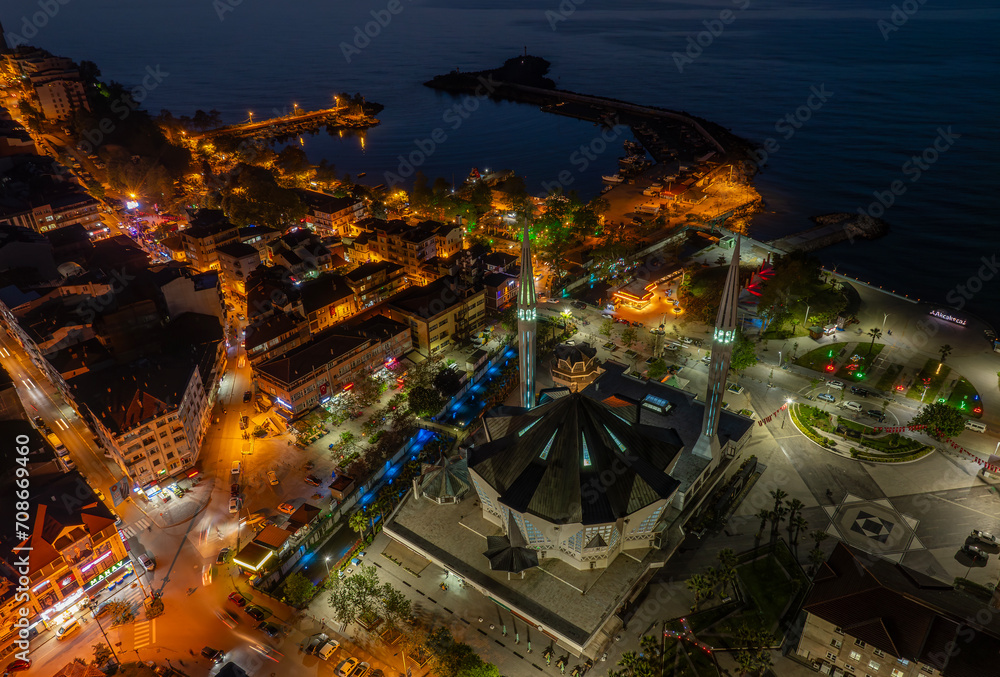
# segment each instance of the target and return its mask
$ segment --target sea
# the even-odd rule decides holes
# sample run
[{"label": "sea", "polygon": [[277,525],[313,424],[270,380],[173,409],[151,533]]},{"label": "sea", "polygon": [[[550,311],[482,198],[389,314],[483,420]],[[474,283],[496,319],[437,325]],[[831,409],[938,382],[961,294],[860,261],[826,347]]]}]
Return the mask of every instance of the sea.
[{"label": "sea", "polygon": [[1000,91],[1000,10],[989,0],[465,0],[4,0],[0,15],[9,42],[20,39],[74,59],[95,61],[105,79],[143,88],[144,107],[154,114],[165,108],[178,115],[216,108],[227,122],[331,105],[337,92],[358,93],[385,106],[379,125],[361,136],[320,133],[295,140],[315,163],[323,159],[369,184],[407,182],[415,170],[460,184],[472,169],[514,169],[538,195],[566,169],[565,187],[587,200],[600,192],[602,174],[614,173],[622,147],[617,141],[583,163],[577,151],[601,136],[594,124],[542,112],[534,106],[440,93],[421,84],[439,73],[487,69],[525,53],[546,58],[559,88],[684,111],[715,121],[768,150],[756,183],[768,207],[752,221],[751,236],[766,240],[807,228],[814,214],[863,211],[886,220],[892,230],[884,239],[839,244],[818,253],[825,264],[839,272],[914,297],[1000,321],[1000,239],[997,216]]}]

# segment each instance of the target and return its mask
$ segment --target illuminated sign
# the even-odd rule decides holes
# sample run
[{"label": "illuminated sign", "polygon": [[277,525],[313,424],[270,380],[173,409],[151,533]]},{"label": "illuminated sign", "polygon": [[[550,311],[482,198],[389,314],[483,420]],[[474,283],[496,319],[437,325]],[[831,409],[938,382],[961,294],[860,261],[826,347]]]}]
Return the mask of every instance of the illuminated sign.
[{"label": "illuminated sign", "polygon": [[966,326],[967,320],[948,314],[940,310],[931,310],[929,314],[940,319],[957,324],[961,326]]},{"label": "illuminated sign", "polygon": [[261,561],[258,565],[254,566],[240,561],[236,559],[233,560],[234,563],[252,571],[257,571],[274,555],[274,551],[269,551],[265,557]]},{"label": "illuminated sign", "polygon": [[88,581],[85,585],[83,589],[88,590],[92,588],[97,584],[109,577],[122,568],[127,567],[131,568],[132,564],[130,559],[125,558]]},{"label": "illuminated sign", "polygon": [[126,202],[126,208],[131,210],[136,209],[139,205],[138,201],[130,200]]},{"label": "illuminated sign", "polygon": [[105,553],[98,558],[92,561],[83,567],[81,567],[80,571],[83,572],[87,570],[96,564],[112,554],[112,551],[109,551]]}]

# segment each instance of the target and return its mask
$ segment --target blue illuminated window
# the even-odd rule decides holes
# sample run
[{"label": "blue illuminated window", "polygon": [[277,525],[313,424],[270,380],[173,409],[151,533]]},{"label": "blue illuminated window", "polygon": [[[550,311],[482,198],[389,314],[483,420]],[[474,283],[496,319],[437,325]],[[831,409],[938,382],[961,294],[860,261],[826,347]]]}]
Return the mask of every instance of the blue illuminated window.
[{"label": "blue illuminated window", "polygon": [[608,434],[614,442],[622,452],[626,451],[626,447],[614,433],[605,425],[605,429]]},{"label": "blue illuminated window", "polygon": [[587,467],[591,466],[591,459],[587,442],[585,434],[581,432],[582,451],[583,461],[583,466]]},{"label": "blue illuminated window", "polygon": [[540,417],[529,424],[518,432],[518,437],[522,436],[536,424],[541,421]]},{"label": "blue illuminated window", "polygon": [[540,455],[541,460],[546,460],[555,440],[558,433],[558,428],[552,435],[546,444],[542,451]]}]

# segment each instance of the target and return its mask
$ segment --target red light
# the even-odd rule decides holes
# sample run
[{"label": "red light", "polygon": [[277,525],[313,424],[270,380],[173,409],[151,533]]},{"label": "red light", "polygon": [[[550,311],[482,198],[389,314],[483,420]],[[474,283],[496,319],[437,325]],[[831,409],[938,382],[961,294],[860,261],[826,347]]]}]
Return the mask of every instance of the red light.
[{"label": "red light", "polygon": [[978,407],[975,407],[973,411],[978,414],[982,413],[982,409]]},{"label": "red light", "polygon": [[904,386],[902,385],[897,385],[896,388],[896,390],[901,392],[902,391],[904,390]]},{"label": "red light", "polygon": [[834,365],[827,365],[826,367],[826,371],[831,372],[833,372],[835,368],[834,369]]},{"label": "red light", "polygon": [[346,391],[353,389],[354,385],[354,383],[353,382],[344,386],[343,390]]}]

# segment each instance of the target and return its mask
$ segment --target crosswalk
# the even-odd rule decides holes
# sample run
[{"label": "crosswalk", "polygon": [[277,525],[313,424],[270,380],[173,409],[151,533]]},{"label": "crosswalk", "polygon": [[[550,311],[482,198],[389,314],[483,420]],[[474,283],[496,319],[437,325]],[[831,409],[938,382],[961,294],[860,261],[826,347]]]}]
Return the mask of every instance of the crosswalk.
[{"label": "crosswalk", "polygon": [[136,621],[134,624],[134,648],[138,649],[155,643],[155,619],[148,621]]},{"label": "crosswalk", "polygon": [[130,525],[122,527],[119,530],[125,540],[126,539],[133,537],[146,530],[152,523],[150,518],[146,517]]}]

